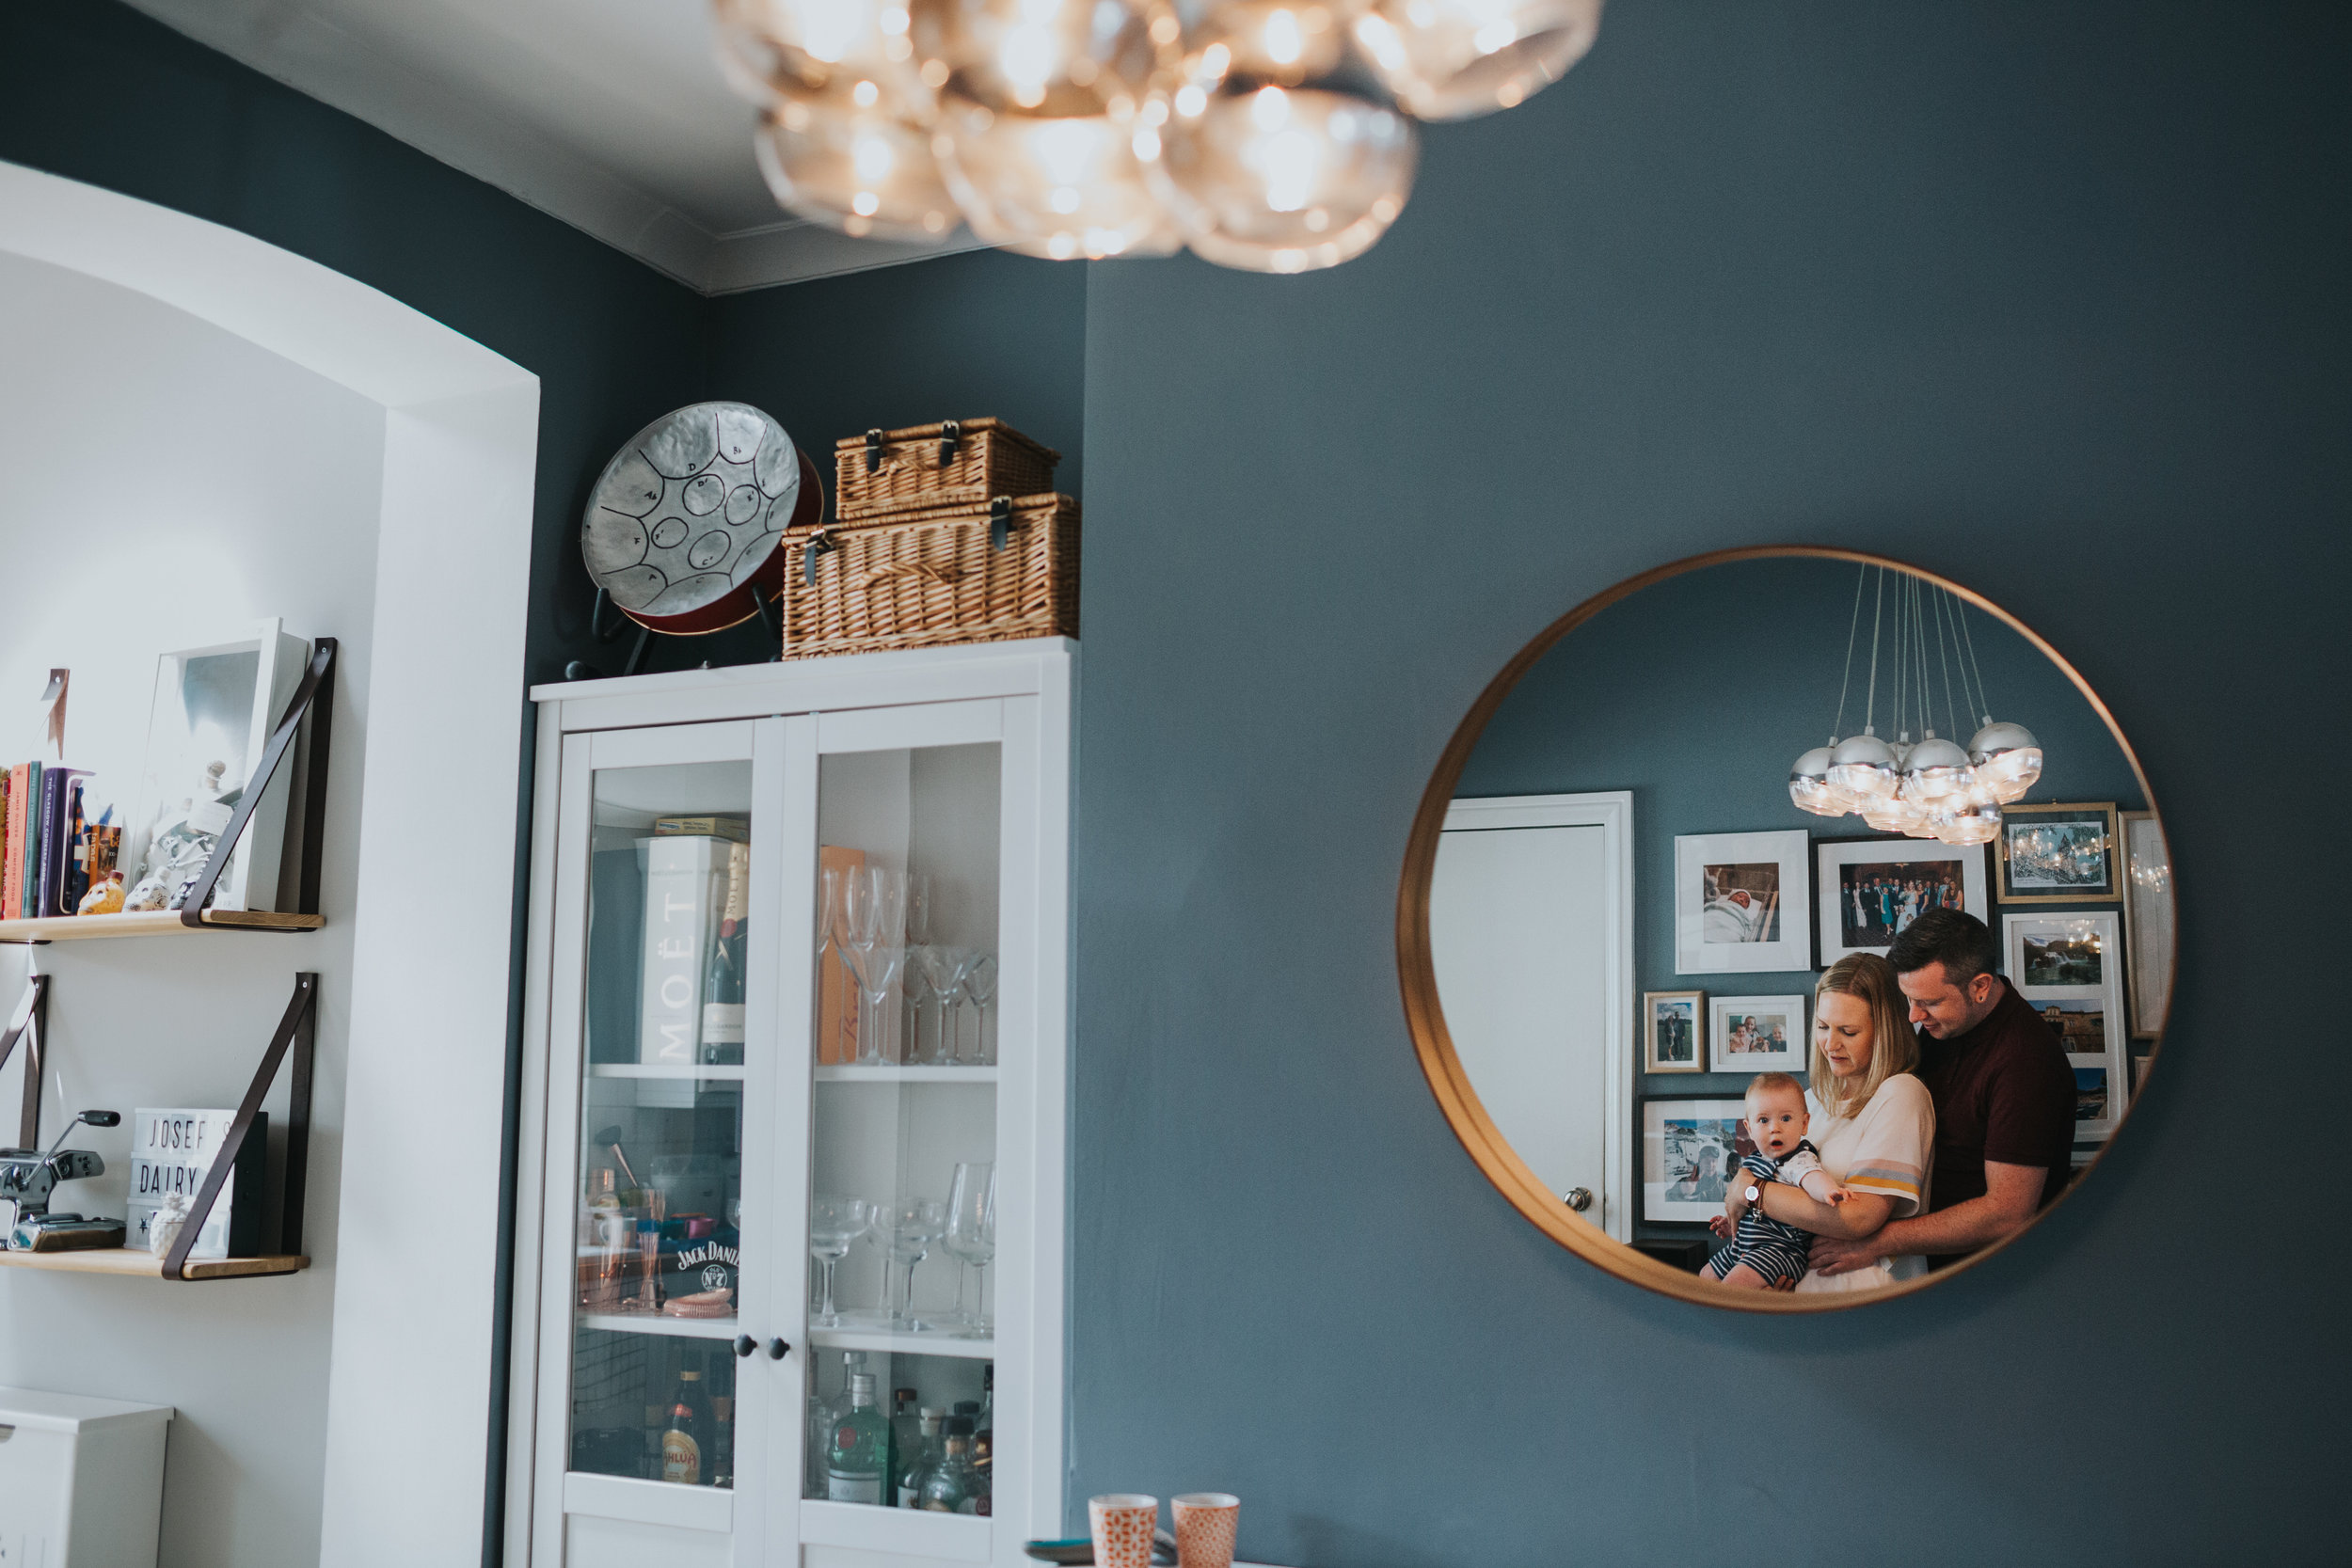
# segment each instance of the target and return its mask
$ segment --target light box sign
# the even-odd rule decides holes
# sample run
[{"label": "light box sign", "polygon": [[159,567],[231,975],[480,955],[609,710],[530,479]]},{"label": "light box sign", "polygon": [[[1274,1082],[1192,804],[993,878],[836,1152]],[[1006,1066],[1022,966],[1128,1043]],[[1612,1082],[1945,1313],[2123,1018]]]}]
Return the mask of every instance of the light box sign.
[{"label": "light box sign", "polygon": [[[168,1198],[178,1195],[193,1205],[216,1154],[226,1142],[237,1114],[231,1109],[143,1109],[135,1110],[126,1247],[147,1249],[151,1221]],[[189,1256],[199,1259],[258,1255],[262,1218],[259,1209],[266,1181],[267,1115],[259,1112],[232,1169]]]}]

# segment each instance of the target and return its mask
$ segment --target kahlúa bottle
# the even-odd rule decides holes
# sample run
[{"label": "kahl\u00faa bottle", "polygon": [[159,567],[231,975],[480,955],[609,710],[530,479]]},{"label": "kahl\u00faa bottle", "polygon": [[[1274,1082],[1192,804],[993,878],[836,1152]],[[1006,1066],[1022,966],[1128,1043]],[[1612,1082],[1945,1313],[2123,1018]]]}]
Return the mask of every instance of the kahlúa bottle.
[{"label": "kahl\u00faa bottle", "polygon": [[699,1371],[682,1370],[679,1375],[679,1386],[662,1438],[662,1481],[677,1484],[700,1484],[702,1478],[703,1449],[707,1428],[703,1411]]},{"label": "kahl\u00faa bottle", "polygon": [[850,1410],[834,1422],[827,1452],[827,1497],[829,1501],[882,1505],[889,1433],[888,1424],[876,1405],[874,1375],[860,1371],[850,1378]]}]

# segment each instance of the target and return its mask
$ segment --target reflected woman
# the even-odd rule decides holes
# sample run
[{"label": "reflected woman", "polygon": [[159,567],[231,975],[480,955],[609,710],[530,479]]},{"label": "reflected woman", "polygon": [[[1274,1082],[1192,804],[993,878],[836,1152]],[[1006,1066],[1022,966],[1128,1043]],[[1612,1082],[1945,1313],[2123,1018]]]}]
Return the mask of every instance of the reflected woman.
[{"label": "reflected woman", "polygon": [[[1822,1204],[1787,1182],[1763,1182],[1756,1188],[1766,1214],[1817,1235],[1856,1240],[1872,1235],[1890,1221],[1924,1212],[1935,1122],[1932,1100],[1914,1072],[1919,1052],[1895,973],[1883,957],[1858,953],[1833,965],[1817,986],[1810,1077],[1813,1117],[1808,1134],[1825,1170],[1851,1195],[1840,1205]],[[1925,1273],[1925,1259],[1902,1256],[1835,1276],[1810,1270],[1795,1288],[1801,1293],[1874,1289]],[[1726,1212],[1734,1223],[1745,1208],[1745,1184],[1733,1182]]]}]

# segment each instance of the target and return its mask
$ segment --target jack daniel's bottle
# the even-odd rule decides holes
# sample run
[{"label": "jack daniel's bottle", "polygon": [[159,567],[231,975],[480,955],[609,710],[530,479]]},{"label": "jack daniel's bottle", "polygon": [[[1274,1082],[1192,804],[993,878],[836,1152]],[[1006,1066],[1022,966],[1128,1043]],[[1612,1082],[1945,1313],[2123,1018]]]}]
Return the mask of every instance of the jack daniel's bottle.
[{"label": "jack daniel's bottle", "polygon": [[700,1048],[702,1063],[733,1065],[743,1063],[745,1000],[745,964],[747,957],[748,845],[736,843],[727,846],[726,892],[719,932],[711,945],[702,990]]}]

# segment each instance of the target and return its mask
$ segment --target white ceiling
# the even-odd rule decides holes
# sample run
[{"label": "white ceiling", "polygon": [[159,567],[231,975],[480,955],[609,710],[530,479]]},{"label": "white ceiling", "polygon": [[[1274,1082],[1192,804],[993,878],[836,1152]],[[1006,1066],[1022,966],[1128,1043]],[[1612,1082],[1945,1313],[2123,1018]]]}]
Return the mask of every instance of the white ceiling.
[{"label": "white ceiling", "polygon": [[[705,293],[723,293],[892,263],[928,252],[848,237],[789,217],[769,197],[751,152],[755,112],[723,85],[713,63],[707,0],[131,0],[138,8],[211,47],[363,120],[573,225]],[[977,245],[961,231],[951,250]]]}]

